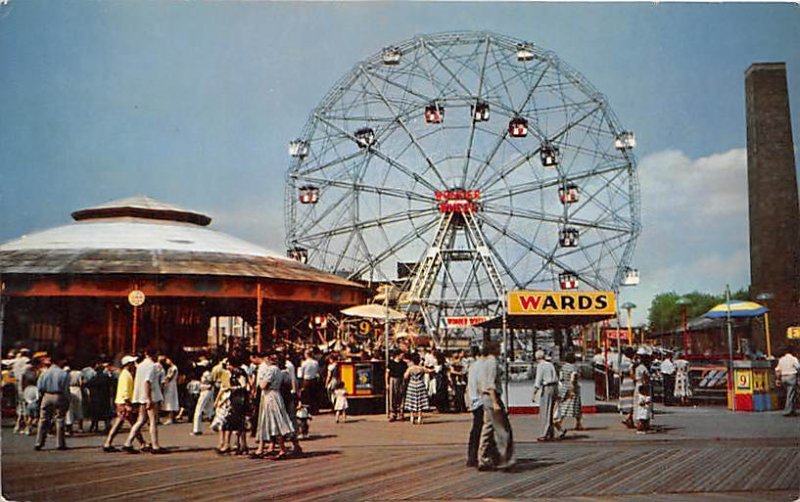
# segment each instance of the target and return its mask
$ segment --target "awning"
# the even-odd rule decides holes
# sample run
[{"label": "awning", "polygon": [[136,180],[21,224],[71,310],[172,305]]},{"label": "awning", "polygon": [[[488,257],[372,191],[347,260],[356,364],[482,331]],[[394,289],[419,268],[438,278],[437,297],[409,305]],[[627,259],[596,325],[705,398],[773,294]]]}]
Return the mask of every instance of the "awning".
[{"label": "awning", "polygon": [[[529,329],[536,330],[559,329],[590,324],[616,317],[615,314],[568,315],[514,315],[510,314],[506,316],[507,327],[510,329]],[[498,316],[475,325],[477,327],[491,329],[501,329],[503,325],[503,316]]]}]

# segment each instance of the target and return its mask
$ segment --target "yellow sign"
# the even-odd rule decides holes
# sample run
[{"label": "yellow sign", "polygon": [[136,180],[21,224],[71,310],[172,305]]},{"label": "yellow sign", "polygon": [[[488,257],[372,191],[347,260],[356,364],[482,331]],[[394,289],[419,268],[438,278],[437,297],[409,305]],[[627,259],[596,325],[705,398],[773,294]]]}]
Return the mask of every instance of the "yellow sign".
[{"label": "yellow sign", "polygon": [[129,293],[128,298],[130,304],[135,307],[141,306],[145,301],[146,297],[144,293],[140,290],[134,290]]},{"label": "yellow sign", "polygon": [[766,370],[753,370],[753,383],[752,387],[754,392],[764,392],[768,390],[768,378]]},{"label": "yellow sign", "polygon": [[752,387],[751,370],[735,370],[736,386],[736,394],[752,394]]},{"label": "yellow sign", "polygon": [[587,315],[608,314],[612,315],[616,313],[616,300],[615,293],[610,291],[582,292],[521,291],[513,291],[508,293],[508,312],[513,315]]},{"label": "yellow sign", "polygon": [[792,326],[788,328],[787,329],[787,338],[792,339],[800,339],[800,326]]}]

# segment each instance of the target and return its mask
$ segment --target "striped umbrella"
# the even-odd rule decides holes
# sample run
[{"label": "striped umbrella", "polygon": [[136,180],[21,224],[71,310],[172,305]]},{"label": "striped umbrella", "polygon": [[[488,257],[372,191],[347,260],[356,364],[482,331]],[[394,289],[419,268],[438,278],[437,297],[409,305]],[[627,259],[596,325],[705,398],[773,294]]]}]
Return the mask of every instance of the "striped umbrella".
[{"label": "striped umbrella", "polygon": [[749,301],[731,300],[730,301],[717,305],[704,314],[703,317],[710,318],[726,318],[730,309],[730,317],[735,318],[748,318],[760,316],[768,312],[767,308],[757,303]]}]

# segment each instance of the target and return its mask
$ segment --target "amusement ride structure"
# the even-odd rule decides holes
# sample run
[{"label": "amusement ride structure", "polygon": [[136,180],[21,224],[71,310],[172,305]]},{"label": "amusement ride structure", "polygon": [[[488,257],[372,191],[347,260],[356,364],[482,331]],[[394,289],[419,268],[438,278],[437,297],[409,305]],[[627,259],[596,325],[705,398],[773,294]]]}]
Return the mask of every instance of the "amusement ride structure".
[{"label": "amusement ride structure", "polygon": [[419,36],[381,51],[359,63],[340,79],[312,112],[300,136],[288,145],[291,157],[286,190],[286,220],[288,256],[350,279],[396,285],[402,292],[397,306],[419,316],[433,336],[453,319],[481,319],[503,311],[506,291],[517,289],[561,289],[618,290],[621,285],[638,283],[638,273],[629,267],[639,231],[639,195],[633,133],[622,128],[603,95],[553,53],[526,42],[491,33],[469,32]]}]

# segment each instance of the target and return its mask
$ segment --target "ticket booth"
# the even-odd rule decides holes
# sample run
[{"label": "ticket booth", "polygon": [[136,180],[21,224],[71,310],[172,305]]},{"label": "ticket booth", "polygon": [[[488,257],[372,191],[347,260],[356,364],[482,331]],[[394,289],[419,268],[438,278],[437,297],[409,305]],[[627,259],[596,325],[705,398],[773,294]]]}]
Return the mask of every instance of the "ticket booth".
[{"label": "ticket booth", "polygon": [[342,362],[338,363],[339,379],[344,383],[350,409],[347,411],[356,413],[360,411],[368,412],[383,411],[384,401],[384,365],[382,361],[365,361],[361,362]]},{"label": "ticket booth", "polygon": [[769,361],[756,361],[745,360],[741,361],[734,361],[734,370],[733,389],[728,394],[728,408],[732,409],[732,396],[736,411],[768,411],[778,409],[778,397],[775,391],[774,373]]}]

